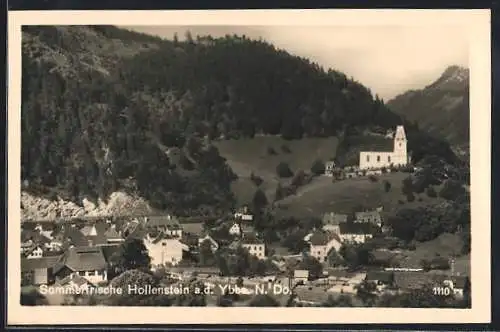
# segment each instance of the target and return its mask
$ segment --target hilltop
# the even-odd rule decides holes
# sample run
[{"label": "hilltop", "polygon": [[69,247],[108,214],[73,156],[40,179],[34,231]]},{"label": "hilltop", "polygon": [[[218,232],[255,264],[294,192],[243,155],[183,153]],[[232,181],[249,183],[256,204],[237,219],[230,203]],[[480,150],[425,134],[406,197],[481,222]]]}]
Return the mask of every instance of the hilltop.
[{"label": "hilltop", "polygon": [[408,119],[417,123],[419,127],[447,140],[454,145],[469,144],[469,69],[456,66],[449,66],[441,75],[438,79],[429,85],[419,90],[409,91],[397,96],[388,102],[387,105],[390,109]]},{"label": "hilltop", "polygon": [[[270,183],[277,182],[274,174],[277,162],[288,161],[294,172],[299,169],[308,170],[316,157],[325,160],[337,157],[337,147],[342,145],[344,153],[350,137],[375,128],[384,131],[402,123],[406,125],[410,151],[417,160],[432,154],[451,160],[454,156],[447,144],[440,140],[432,138],[388,109],[385,103],[360,83],[333,69],[326,70],[306,59],[294,56],[265,42],[248,39],[244,36],[228,36],[221,38],[187,36],[186,41],[166,40],[109,26],[23,27],[22,163],[22,180],[26,192],[41,194],[54,201],[63,199],[82,205],[85,198],[100,207],[116,192],[146,200],[152,209],[166,210],[178,214],[213,214],[233,208],[236,202],[235,192],[245,187],[249,174],[253,171]],[[274,144],[279,156],[262,156],[262,150]],[[277,151],[287,144],[291,152]]]}]

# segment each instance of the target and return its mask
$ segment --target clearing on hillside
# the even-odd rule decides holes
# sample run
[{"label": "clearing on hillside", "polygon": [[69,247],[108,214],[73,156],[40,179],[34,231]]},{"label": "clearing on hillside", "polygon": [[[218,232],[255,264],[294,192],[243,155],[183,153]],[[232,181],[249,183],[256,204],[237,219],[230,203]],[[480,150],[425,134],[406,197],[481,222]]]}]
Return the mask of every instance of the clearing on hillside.
[{"label": "clearing on hillside", "polygon": [[276,168],[280,162],[287,162],[294,173],[301,169],[308,173],[315,160],[320,159],[325,162],[335,157],[338,141],[337,137],[319,138],[305,138],[298,140],[286,140],[277,136],[257,136],[253,139],[248,138],[217,141],[213,143],[239,178],[233,185],[233,190],[240,204],[246,204],[251,200],[257,187],[253,183],[250,179],[251,172],[265,180],[260,187],[266,192],[269,200],[273,199],[276,186],[280,180],[276,173]]},{"label": "clearing on hillside", "polygon": [[[314,179],[310,184],[299,189],[296,195],[290,196],[276,203],[276,214],[283,217],[295,217],[299,218],[316,217],[321,217],[325,212],[352,213],[356,207],[362,206],[368,209],[373,209],[384,205],[384,211],[389,212],[399,207],[398,199],[406,202],[405,198],[402,194],[402,180],[408,176],[408,173],[402,173],[398,172],[380,175],[377,182],[373,182],[366,177],[355,178],[332,182],[332,178],[326,177],[319,177]],[[385,180],[389,181],[392,187],[389,192],[385,193],[383,182]]]}]

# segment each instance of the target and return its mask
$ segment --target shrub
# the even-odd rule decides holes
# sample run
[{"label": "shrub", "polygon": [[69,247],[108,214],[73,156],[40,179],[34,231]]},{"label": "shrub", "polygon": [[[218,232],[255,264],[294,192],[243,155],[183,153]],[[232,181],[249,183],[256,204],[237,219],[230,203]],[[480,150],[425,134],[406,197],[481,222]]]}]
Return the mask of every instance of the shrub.
[{"label": "shrub", "polygon": [[384,167],[382,168],[381,169],[382,174],[385,174],[389,171]]},{"label": "shrub", "polygon": [[324,174],[325,170],[325,164],[320,160],[315,160],[311,167],[311,173],[315,174],[316,175],[320,175]]},{"label": "shrub", "polygon": [[288,178],[293,176],[293,173],[289,166],[286,162],[280,162],[276,168],[277,175],[281,178]]},{"label": "shrub", "polygon": [[409,176],[403,180],[402,183],[402,192],[404,195],[408,195],[413,193],[414,189],[413,186],[413,182],[411,176]]},{"label": "shrub", "polygon": [[433,198],[437,197],[437,193],[433,187],[428,187],[426,191],[427,196]]},{"label": "shrub", "polygon": [[267,150],[268,155],[277,155],[277,154],[276,150],[272,147],[268,147]]},{"label": "shrub", "polygon": [[299,187],[305,184],[306,184],[307,177],[306,173],[302,170],[298,170],[300,171],[297,171],[291,182],[291,185],[297,187]]},{"label": "shrub", "polygon": [[415,195],[412,193],[408,193],[406,196],[408,202],[412,202],[415,201]]},{"label": "shrub", "polygon": [[283,144],[281,147],[281,149],[283,152],[288,154],[292,152],[291,151],[289,147],[287,145]]},{"label": "shrub", "polygon": [[465,190],[460,183],[460,182],[453,180],[447,180],[439,194],[439,196],[445,199],[450,200],[454,200],[458,197],[462,195],[466,192]]},{"label": "shrub", "polygon": [[374,175],[369,175],[369,177],[368,177],[371,182],[376,182],[378,181],[378,177]]},{"label": "shrub", "polygon": [[250,176],[251,181],[257,186],[259,186],[263,183],[263,179],[260,177],[256,175],[252,172]]},{"label": "shrub", "polygon": [[385,180],[384,183],[384,190],[386,193],[390,191],[391,189],[391,183],[387,180]]}]

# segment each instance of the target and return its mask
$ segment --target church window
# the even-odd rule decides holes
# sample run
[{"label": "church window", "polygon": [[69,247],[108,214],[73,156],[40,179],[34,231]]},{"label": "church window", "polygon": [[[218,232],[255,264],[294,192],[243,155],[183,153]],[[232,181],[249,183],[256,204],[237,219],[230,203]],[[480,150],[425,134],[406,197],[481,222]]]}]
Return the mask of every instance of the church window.
[{"label": "church window", "polygon": [[377,162],[380,162],[380,156],[378,154],[377,158]]},{"label": "church window", "polygon": [[368,163],[370,161],[370,157],[371,156],[367,155],[366,160]]},{"label": "church window", "polygon": [[391,156],[388,156],[388,162],[391,162]]},{"label": "church window", "polygon": [[403,144],[399,143],[399,147],[401,148],[401,145]]}]

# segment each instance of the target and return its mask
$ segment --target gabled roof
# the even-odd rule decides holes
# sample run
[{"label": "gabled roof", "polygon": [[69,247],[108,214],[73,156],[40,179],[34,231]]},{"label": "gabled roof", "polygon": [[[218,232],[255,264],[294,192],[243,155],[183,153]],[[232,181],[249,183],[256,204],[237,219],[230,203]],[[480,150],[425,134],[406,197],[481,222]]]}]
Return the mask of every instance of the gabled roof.
[{"label": "gabled roof", "polygon": [[343,214],[338,214],[334,212],[332,212],[324,214],[323,219],[323,224],[326,225],[337,225],[343,222],[347,222],[348,216],[349,215]]},{"label": "gabled roof", "polygon": [[373,226],[371,224],[367,223],[360,223],[346,222],[348,223],[343,223],[339,224],[340,232],[340,234],[352,234],[359,235],[368,234],[372,234],[373,230]]},{"label": "gabled roof", "polygon": [[374,211],[370,211],[358,212],[355,213],[355,219],[358,220],[363,220],[367,219],[374,220],[380,220],[381,218],[380,212],[379,212],[375,210]]},{"label": "gabled roof", "polygon": [[382,137],[375,136],[371,136],[368,140],[365,136],[358,141],[360,142],[355,144],[359,146],[360,151],[367,152],[393,152],[394,148],[394,143],[393,139]]},{"label": "gabled roof", "polygon": [[24,251],[24,256],[28,256],[32,254],[36,249],[41,249],[43,252],[43,250],[41,245],[33,245],[32,247]]},{"label": "gabled roof", "polygon": [[307,270],[294,270],[294,277],[297,278],[308,278],[309,276],[309,271]]},{"label": "gabled roof", "polygon": [[21,271],[25,272],[29,271],[33,271],[36,269],[38,269],[53,268],[56,264],[60,258],[60,256],[50,256],[46,257],[43,257],[35,259],[31,259],[23,258],[21,260]]},{"label": "gabled roof", "polygon": [[172,227],[178,227],[179,222],[177,218],[167,215],[161,215],[159,216],[148,216],[147,225],[149,227],[161,227],[165,226]]},{"label": "gabled roof", "polygon": [[67,250],[61,257],[54,268],[54,272],[56,273],[62,269],[65,266],[74,271],[82,271],[101,270],[107,268],[107,262],[103,253],[102,249],[99,247],[74,247]]},{"label": "gabled roof", "polygon": [[107,240],[120,239],[122,239],[122,237],[112,226],[105,231],[104,236],[105,236]]},{"label": "gabled roof", "polygon": [[241,241],[242,245],[257,244],[264,244],[264,241],[258,238],[255,234],[251,233],[245,233]]},{"label": "gabled roof", "polygon": [[118,245],[114,244],[112,245],[108,245],[100,246],[101,249],[103,254],[106,261],[108,263],[112,255],[120,250],[121,246],[122,245]]},{"label": "gabled roof", "polygon": [[394,279],[394,273],[390,271],[368,271],[365,280],[370,281],[381,281],[387,283],[392,283]]},{"label": "gabled roof", "polygon": [[310,241],[311,244],[316,246],[329,244],[330,241],[335,240],[339,242],[342,242],[336,233],[327,231],[320,230],[318,231],[317,231],[311,236]]},{"label": "gabled roof", "polygon": [[34,230],[22,230],[21,233],[21,242],[26,242],[30,240],[31,239],[34,243],[39,244],[51,243],[50,242],[51,240],[39,232]]},{"label": "gabled roof", "polygon": [[64,244],[68,245],[70,244],[76,247],[81,246],[86,246],[88,245],[88,241],[84,235],[78,228],[68,225],[66,226],[65,226],[62,232],[58,237],[63,243]]}]

